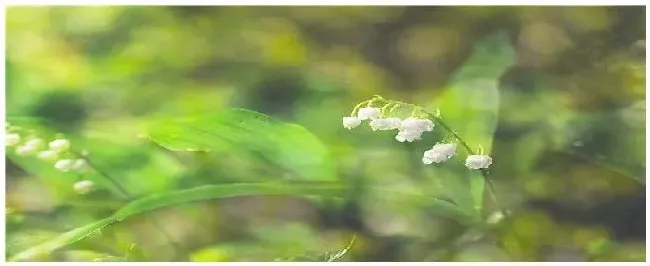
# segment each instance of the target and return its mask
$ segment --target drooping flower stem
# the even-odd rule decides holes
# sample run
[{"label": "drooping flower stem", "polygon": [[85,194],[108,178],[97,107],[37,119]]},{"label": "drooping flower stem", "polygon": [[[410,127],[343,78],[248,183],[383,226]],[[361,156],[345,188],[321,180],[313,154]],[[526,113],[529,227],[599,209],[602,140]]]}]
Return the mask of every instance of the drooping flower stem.
[{"label": "drooping flower stem", "polygon": [[[439,125],[443,128],[455,138],[466,150],[470,154],[476,154],[463,139],[459,136],[457,132],[455,131],[442,120],[438,117],[430,113],[424,112],[429,116]],[[488,177],[487,170],[483,169],[479,169],[484,179],[486,186],[487,191],[495,205],[497,209],[506,215],[506,210],[502,208],[496,196],[495,188],[493,183]]]},{"label": "drooping flower stem", "polygon": [[[467,143],[467,142],[462,139],[459,134],[443,121],[439,116],[425,111],[419,106],[399,101],[393,100],[385,100],[382,96],[376,95],[370,100],[362,102],[364,103],[369,101],[374,102],[385,102],[388,104],[394,104],[395,107],[400,106],[407,106],[412,108],[412,116],[418,115],[416,113],[421,113],[425,114],[430,118],[437,124],[441,126],[444,130],[453,136],[464,148],[469,154],[477,154]],[[486,169],[479,169],[480,172],[485,182],[487,191],[496,208],[505,215],[507,214],[505,209],[501,207],[501,205],[496,195],[495,187],[492,181],[488,177],[488,173]]]}]

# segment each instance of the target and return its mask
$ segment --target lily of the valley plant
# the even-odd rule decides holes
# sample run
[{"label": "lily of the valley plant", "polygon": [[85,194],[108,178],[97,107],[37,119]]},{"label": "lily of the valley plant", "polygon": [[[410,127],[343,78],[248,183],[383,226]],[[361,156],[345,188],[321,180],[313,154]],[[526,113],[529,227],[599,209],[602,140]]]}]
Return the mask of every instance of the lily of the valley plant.
[{"label": "lily of the valley plant", "polygon": [[[412,142],[420,140],[423,134],[433,131],[437,124],[440,126],[454,137],[453,141],[436,143],[428,150],[424,152],[422,159],[423,164],[441,163],[447,161],[456,154],[457,143],[460,142],[470,154],[465,160],[465,165],[470,169],[477,170],[487,169],[492,163],[492,157],[482,154],[472,154],[473,152],[461,138],[449,127],[440,119],[439,112],[432,114],[424,111],[421,107],[397,101],[385,99],[380,96],[374,96],[372,99],[364,101],[355,106],[350,116],[342,119],[343,126],[347,129],[352,129],[358,126],[364,121],[369,120],[369,126],[373,131],[382,130],[396,130],[397,132],[395,139],[400,142]],[[397,111],[401,109],[406,109],[411,111],[409,117],[399,117]]]}]

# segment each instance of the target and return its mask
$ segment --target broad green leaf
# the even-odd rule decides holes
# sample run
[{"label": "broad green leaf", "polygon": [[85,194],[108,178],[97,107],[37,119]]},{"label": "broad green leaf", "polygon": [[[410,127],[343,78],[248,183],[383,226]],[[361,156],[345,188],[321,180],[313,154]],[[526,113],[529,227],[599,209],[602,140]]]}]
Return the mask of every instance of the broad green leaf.
[{"label": "broad green leaf", "polygon": [[[153,195],[136,200],[124,206],[108,218],[74,229],[62,234],[57,237],[46,242],[32,247],[11,257],[8,261],[24,261],[42,254],[48,254],[53,251],[89,236],[101,232],[105,227],[138,214],[159,208],[198,201],[249,195],[274,195],[281,194],[285,195],[308,196],[342,197],[346,191],[345,187],[339,184],[327,182],[313,182],[297,183],[264,183],[208,185],[195,188]],[[463,213],[452,204],[442,200],[431,198],[431,203],[440,208],[444,214],[462,218]],[[395,190],[390,192],[397,193]]]},{"label": "broad green leaf", "polygon": [[[433,102],[434,108],[439,108],[442,120],[461,136],[470,147],[471,151],[467,151],[460,144],[458,149],[465,150],[462,154],[477,153],[481,147],[482,154],[490,154],[493,136],[496,129],[499,105],[499,79],[506,69],[514,63],[515,55],[505,32],[499,32],[485,38],[476,44],[471,55],[463,65],[451,78],[448,87],[442,95]],[[480,214],[483,201],[484,178],[478,170],[469,172],[465,169],[466,174],[446,178],[443,186],[453,192],[448,195],[452,199],[469,213]],[[463,164],[465,156],[458,156]]]},{"label": "broad green leaf", "polygon": [[224,112],[191,118],[155,122],[148,127],[148,135],[151,139],[167,149],[178,151],[217,151],[251,156],[274,164],[282,168],[286,173],[294,175],[306,180],[336,180],[335,170],[326,148],[314,135],[304,128],[298,125],[282,122],[260,113],[243,109],[232,109]]}]

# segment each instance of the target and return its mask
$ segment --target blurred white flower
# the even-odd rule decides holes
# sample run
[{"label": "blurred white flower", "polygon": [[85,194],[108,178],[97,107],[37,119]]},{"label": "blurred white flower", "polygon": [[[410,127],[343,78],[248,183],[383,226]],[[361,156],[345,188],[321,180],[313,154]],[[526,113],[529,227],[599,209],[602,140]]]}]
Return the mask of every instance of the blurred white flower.
[{"label": "blurred white flower", "polygon": [[16,133],[9,133],[11,134],[6,134],[5,139],[5,146],[12,146],[18,144],[20,141],[20,135]]},{"label": "blurred white flower", "polygon": [[43,144],[42,140],[38,138],[34,138],[29,140],[22,145],[17,147],[15,151],[17,155],[22,156],[30,155],[39,151]]},{"label": "blurred white flower", "polygon": [[23,145],[18,146],[15,150],[15,153],[20,156],[25,156],[30,155],[36,152],[37,152],[38,148],[33,146],[23,144]]},{"label": "blurred white flower", "polygon": [[492,163],[492,159],[490,156],[486,155],[469,155],[466,159],[465,165],[470,169],[475,169],[488,168]]},{"label": "blurred white flower", "polygon": [[486,222],[489,224],[496,224],[501,221],[504,217],[503,213],[500,211],[498,211],[493,213],[488,217]]},{"label": "blurred white flower", "polygon": [[93,189],[95,183],[89,180],[83,180],[75,183],[73,186],[74,191],[75,191],[80,194],[85,194],[89,192]]},{"label": "blurred white flower", "polygon": [[59,152],[66,151],[70,146],[70,142],[66,139],[57,139],[49,143],[49,148],[54,151]]},{"label": "blurred white flower", "polygon": [[41,148],[43,145],[43,140],[42,140],[39,138],[34,138],[29,140],[22,145],[27,146],[28,146],[32,148],[33,150],[37,150]]},{"label": "blurred white flower", "polygon": [[422,159],[423,163],[427,164],[436,163],[440,163],[446,161],[454,155],[456,151],[456,143],[439,143],[435,145],[429,150],[425,151]]},{"label": "blurred white flower", "polygon": [[86,169],[87,164],[85,159],[76,159],[73,164],[72,167],[73,170],[78,171],[82,171]]},{"label": "blurred white flower", "polygon": [[402,119],[393,117],[391,118],[384,118],[376,119],[372,120],[369,124],[373,131],[380,130],[391,130],[399,128],[401,124],[401,120]]},{"label": "blurred white flower", "polygon": [[363,107],[365,108],[360,108],[357,115],[358,119],[363,120],[372,119],[378,119],[381,113],[381,109],[380,108],[368,107]]},{"label": "blurred white flower", "polygon": [[38,158],[47,161],[53,161],[57,159],[58,157],[58,152],[51,150],[44,150],[46,151],[42,151],[38,154]]},{"label": "blurred white flower", "polygon": [[55,168],[56,169],[63,172],[67,172],[71,170],[74,162],[72,161],[74,160],[67,159],[63,159],[57,161],[54,166]]},{"label": "blurred white flower", "polygon": [[344,128],[349,129],[351,129],[357,127],[361,122],[361,120],[359,118],[355,117],[343,117],[342,121]]}]

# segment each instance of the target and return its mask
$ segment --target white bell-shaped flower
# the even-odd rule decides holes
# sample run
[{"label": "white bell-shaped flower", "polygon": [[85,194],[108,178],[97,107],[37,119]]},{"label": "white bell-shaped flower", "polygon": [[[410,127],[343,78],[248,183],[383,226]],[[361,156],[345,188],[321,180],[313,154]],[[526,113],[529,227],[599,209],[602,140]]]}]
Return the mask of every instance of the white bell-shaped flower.
[{"label": "white bell-shaped flower", "polygon": [[427,152],[426,150],[422,159],[422,162],[425,164],[439,163],[447,160],[448,158],[445,156],[439,153],[431,152],[433,151],[429,150]]},{"label": "white bell-shaped flower", "polygon": [[78,171],[82,171],[86,169],[87,165],[86,160],[84,159],[77,159],[73,162],[72,169],[73,170]]},{"label": "white bell-shaped flower", "polygon": [[365,108],[360,108],[357,115],[358,119],[362,120],[373,119],[378,119],[381,114],[381,110],[380,108],[370,107],[363,107]]},{"label": "white bell-shaped flower", "polygon": [[20,156],[25,156],[33,154],[37,152],[38,150],[38,148],[33,146],[23,144],[17,147],[16,146],[15,153]]},{"label": "white bell-shaped flower", "polygon": [[399,132],[396,138],[398,141],[403,142],[405,141],[410,142],[421,139],[421,135],[425,132],[432,131],[434,126],[433,122],[428,119],[424,119],[411,117],[401,121],[399,128]]},{"label": "white bell-shaped flower", "polygon": [[465,165],[470,169],[485,169],[489,167],[492,163],[492,159],[490,156],[486,155],[469,155],[466,159]]},{"label": "white bell-shaped flower", "polygon": [[396,137],[394,138],[400,142],[413,142],[421,139],[422,132],[418,131],[399,131]]},{"label": "white bell-shaped flower", "polygon": [[417,118],[411,117],[402,121],[400,125],[400,131],[412,131],[416,132],[418,131],[422,133],[424,132],[428,132],[433,130],[434,124],[431,120],[427,119]]},{"label": "white bell-shaped flower", "polygon": [[59,160],[55,163],[54,168],[62,172],[67,172],[71,170],[74,163],[74,161],[70,159],[61,159],[63,160]]},{"label": "white bell-shaped flower", "polygon": [[344,128],[349,129],[351,129],[357,127],[359,124],[360,126],[361,121],[359,118],[355,117],[343,117],[342,121]]},{"label": "white bell-shaped flower", "polygon": [[31,147],[35,151],[40,149],[43,145],[43,140],[39,138],[33,138],[24,143],[24,144],[22,145]]},{"label": "white bell-shaped flower", "polygon": [[456,150],[456,143],[439,143],[435,145],[429,150],[425,151],[422,159],[423,163],[427,164],[436,163],[440,163],[448,160],[455,154]]},{"label": "white bell-shaped flower", "polygon": [[70,142],[66,139],[57,139],[49,143],[49,148],[54,151],[58,152],[62,152],[67,150],[70,146]]},{"label": "white bell-shaped flower", "polygon": [[55,161],[58,157],[58,152],[51,150],[46,150],[40,152],[37,157],[40,159],[47,161]]},{"label": "white bell-shaped flower", "polygon": [[390,118],[384,118],[376,119],[372,120],[369,124],[371,128],[373,131],[380,130],[390,130],[397,129],[400,127],[401,123],[401,119],[399,118],[392,117]]},{"label": "white bell-shaped flower", "polygon": [[75,183],[73,186],[74,191],[80,194],[85,194],[89,192],[93,189],[95,183],[89,180],[83,180]]},{"label": "white bell-shaped flower", "polygon": [[5,146],[13,146],[19,143],[20,141],[20,135],[16,133],[10,133],[5,135]]}]

